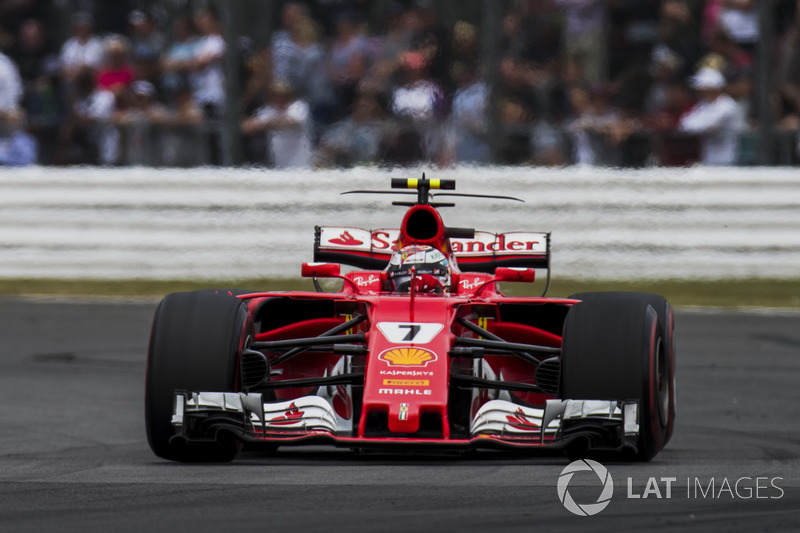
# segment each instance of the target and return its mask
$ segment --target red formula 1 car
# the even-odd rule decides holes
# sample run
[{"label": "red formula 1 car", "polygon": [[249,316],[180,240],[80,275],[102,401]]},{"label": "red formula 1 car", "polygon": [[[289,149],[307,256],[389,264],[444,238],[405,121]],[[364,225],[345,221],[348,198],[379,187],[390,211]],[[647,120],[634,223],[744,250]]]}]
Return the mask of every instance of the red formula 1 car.
[{"label": "red formula 1 car", "polygon": [[[564,449],[570,457],[597,454],[649,460],[661,450],[672,434],[675,412],[675,370],[672,311],[664,298],[651,294],[615,292],[578,294],[569,298],[509,297],[499,291],[498,282],[533,282],[535,269],[546,269],[549,286],[550,234],[523,232],[497,234],[446,226],[436,208],[453,205],[430,200],[440,196],[480,196],[430,190],[455,189],[454,180],[429,180],[392,180],[392,188],[414,189],[387,193],[416,195],[416,202],[393,202],[409,207],[398,229],[316,228],[314,263],[303,264],[302,275],[313,278],[319,292],[264,292],[210,290],[166,295],[155,313],[149,346],[145,404],[148,442],[157,456],[178,461],[228,461],[242,448],[273,450],[278,446],[324,443],[355,449],[373,448],[458,450],[487,448],[535,451]],[[322,292],[316,278],[342,278],[340,292]],[[361,268],[341,275],[339,263]]]}]

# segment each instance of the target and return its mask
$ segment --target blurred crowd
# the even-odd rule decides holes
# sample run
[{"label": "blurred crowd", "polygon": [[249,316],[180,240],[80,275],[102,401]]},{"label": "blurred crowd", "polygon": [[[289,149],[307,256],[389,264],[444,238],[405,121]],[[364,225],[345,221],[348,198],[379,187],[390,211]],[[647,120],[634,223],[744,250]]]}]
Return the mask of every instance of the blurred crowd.
[{"label": "blurred crowd", "polygon": [[[475,163],[526,165],[681,166],[696,163],[723,165],[754,163],[758,127],[757,46],[761,35],[757,0],[504,0],[493,47],[489,46],[482,16],[444,21],[440,2],[429,0],[379,0],[381,20],[375,21],[375,3],[362,0],[289,0],[277,3],[271,36],[228,39],[219,13],[208,3],[185,1],[177,11],[130,9],[122,27],[109,28],[97,11],[74,12],[69,19],[69,37],[55,43],[43,10],[51,1],[5,0],[0,5],[0,165],[69,164],[189,166],[222,163],[229,72],[238,72],[237,135],[244,162],[278,168],[347,166],[370,164],[403,165],[425,161],[440,165]],[[800,129],[800,11],[795,0],[763,0],[771,3],[775,40],[771,50],[770,117],[777,130],[793,137]],[[238,61],[233,70],[224,65],[232,56]],[[235,54],[225,53],[235,43]]]}]

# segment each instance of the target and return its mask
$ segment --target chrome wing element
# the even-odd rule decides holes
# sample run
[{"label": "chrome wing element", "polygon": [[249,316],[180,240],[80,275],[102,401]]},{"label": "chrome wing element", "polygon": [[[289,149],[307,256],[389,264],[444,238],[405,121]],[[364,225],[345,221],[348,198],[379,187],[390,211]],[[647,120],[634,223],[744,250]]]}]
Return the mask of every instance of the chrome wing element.
[{"label": "chrome wing element", "polygon": [[175,428],[183,427],[185,416],[197,413],[209,413],[220,412],[230,414],[240,414],[248,430],[256,434],[306,431],[311,432],[324,432],[332,434],[336,433],[336,416],[329,402],[318,396],[305,396],[290,401],[272,402],[263,402],[261,393],[227,393],[205,392],[179,393],[175,396],[175,407],[172,423]]},{"label": "chrome wing element", "polygon": [[638,403],[601,400],[547,400],[544,408],[522,406],[500,399],[488,401],[481,407],[472,421],[470,431],[472,437],[483,435],[506,436],[511,438],[528,437],[538,437],[541,442],[557,438],[565,425],[573,422],[588,421],[607,421],[622,425],[626,439],[638,437],[639,430],[638,419]]}]

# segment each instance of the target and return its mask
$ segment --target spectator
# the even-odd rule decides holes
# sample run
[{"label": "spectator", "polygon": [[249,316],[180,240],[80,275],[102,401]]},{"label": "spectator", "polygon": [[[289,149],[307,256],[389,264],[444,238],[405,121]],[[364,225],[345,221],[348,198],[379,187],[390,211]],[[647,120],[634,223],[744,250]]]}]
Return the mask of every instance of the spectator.
[{"label": "spectator", "polygon": [[273,81],[273,77],[272,56],[270,47],[265,47],[258,50],[251,56],[245,64],[247,78],[245,84],[240,108],[244,115],[249,115],[256,109],[265,103],[263,99],[268,93]]},{"label": "spectator", "polygon": [[0,52],[0,165],[7,166],[18,166],[32,164],[36,159],[36,147],[35,140],[24,129],[24,115],[18,107],[22,99],[23,93],[23,86],[18,69],[8,56]]},{"label": "spectator", "polygon": [[683,66],[680,72],[681,77],[689,76],[703,53],[703,48],[701,39],[700,20],[699,12],[696,14],[686,0],[667,0],[662,4],[658,29],[658,38],[655,44],[656,47],[662,46],[668,48],[680,58]]},{"label": "spectator", "polygon": [[608,15],[606,5],[606,0],[555,0],[556,4],[563,9],[566,20],[564,32],[565,53],[567,61],[574,63],[578,66],[583,82],[593,85],[607,81],[608,76],[607,57],[606,24]]},{"label": "spectator", "polygon": [[162,142],[161,163],[166,166],[189,167],[207,163],[203,151],[198,151],[197,146],[203,146],[203,131],[199,128],[203,119],[203,113],[199,106],[192,96],[191,90],[185,81],[172,88],[169,104],[163,115],[155,117],[157,124],[163,128],[162,135]]},{"label": "spectator", "polygon": [[522,59],[512,56],[507,56],[501,59],[500,68],[499,92],[502,98],[506,100],[513,100],[523,106],[525,115],[530,115],[539,111],[538,107],[539,103],[539,96],[531,78],[531,71]]},{"label": "spectator", "polygon": [[150,58],[155,57],[160,57],[166,49],[166,39],[160,30],[152,14],[137,10],[130,12],[128,20],[130,26],[131,48],[134,61],[142,57]]},{"label": "spectator", "polygon": [[117,109],[117,98],[112,92],[97,87],[95,71],[86,69],[79,73],[75,81],[76,97],[71,107],[69,117],[62,126],[60,137],[61,143],[62,161],[73,163],[99,162],[104,165],[113,165],[119,162],[120,142],[120,132],[111,122]]},{"label": "spectator", "polygon": [[474,64],[456,63],[451,69],[451,78],[455,83],[457,88],[453,100],[450,118],[450,129],[453,137],[455,161],[470,163],[489,163],[490,155],[489,147],[487,143],[488,124],[487,117],[488,91],[486,85],[480,78],[478,70]]},{"label": "spectator", "polygon": [[637,70],[648,62],[651,50],[658,36],[658,21],[662,1],[640,1],[624,0],[609,3],[609,16],[610,20],[609,37],[610,44],[609,53],[609,70],[611,79],[618,79],[633,70]]},{"label": "spectator", "polygon": [[24,94],[21,105],[27,119],[28,129],[36,137],[39,148],[39,152],[42,156],[40,163],[49,164],[55,151],[57,136],[57,125],[62,117],[62,112],[58,89],[58,58],[50,46],[41,21],[36,18],[29,18],[24,20],[20,26],[15,46],[12,50],[12,57],[18,66],[24,90]]},{"label": "spectator", "polygon": [[516,58],[525,59],[529,57],[531,50],[531,38],[523,24],[523,17],[522,13],[512,10],[505,14],[502,21],[502,28],[500,45],[503,56],[511,56]]},{"label": "spectator", "polygon": [[368,92],[360,92],[355,101],[351,115],[345,119],[334,124],[323,136],[320,142],[317,161],[318,165],[323,166],[349,167],[357,164],[372,163],[377,161],[386,126],[383,120],[384,112],[375,94]]},{"label": "spectator", "polygon": [[570,102],[572,109],[572,118],[568,123],[568,130],[573,138],[573,155],[575,163],[589,165],[603,165],[609,163],[609,153],[606,135],[611,132],[618,119],[617,113],[610,105],[611,95],[607,87],[599,86],[590,91],[577,86],[570,91]]},{"label": "spectator", "polygon": [[743,125],[747,123],[755,106],[753,84],[753,73],[755,65],[755,58],[753,54],[742,49],[731,39],[725,31],[720,28],[715,33],[710,46],[711,52],[722,59],[722,73],[726,81],[726,91],[736,102],[742,114]]},{"label": "spectator", "polygon": [[443,93],[439,85],[429,77],[427,58],[418,52],[407,52],[401,59],[401,63],[405,77],[406,83],[396,89],[393,94],[391,104],[391,111],[397,117],[405,121],[405,125],[399,128],[407,141],[417,136],[417,143],[421,143],[422,153],[426,158],[433,160],[440,154],[441,146],[441,133],[437,120],[441,117],[444,101]]},{"label": "spectator", "polygon": [[645,99],[645,112],[650,113],[654,113],[664,108],[667,98],[668,87],[672,81],[678,78],[682,68],[682,59],[676,54],[666,45],[660,44],[653,48],[650,58],[650,62],[648,66],[648,72],[651,78],[650,83]]},{"label": "spectator", "polygon": [[36,91],[38,82],[43,78],[45,64],[52,58],[42,23],[37,19],[26,19],[20,28],[15,46],[10,54],[18,68],[25,89],[26,101],[33,99],[33,95]]},{"label": "spectator", "polygon": [[288,1],[283,6],[281,13],[281,27],[272,35],[271,46],[273,57],[273,75],[275,79],[288,79],[288,72],[292,69],[290,65],[292,54],[283,52],[292,49],[292,34],[302,22],[310,20],[307,7],[304,2],[292,1]]},{"label": "spectator", "polygon": [[742,113],[737,104],[732,98],[723,92],[725,81],[723,76],[719,71],[709,68],[702,68],[691,80],[691,85],[700,95],[700,102],[682,118],[679,125],[681,131],[699,136],[701,147],[701,163],[708,165],[731,165],[736,162],[738,135],[743,128]]},{"label": "spectator", "polygon": [[283,63],[282,68],[273,70],[273,74],[276,79],[285,79],[296,89],[297,95],[313,103],[327,101],[329,97],[323,72],[324,68],[325,51],[319,40],[319,31],[316,24],[309,18],[305,18],[294,25],[289,35],[289,39],[283,42],[279,49],[273,50],[273,61]]},{"label": "spectator", "polygon": [[749,69],[743,69],[727,80],[726,91],[736,103],[742,116],[742,126],[746,127],[749,122],[754,119],[754,94],[753,85],[754,85],[752,73]]},{"label": "spectator", "polygon": [[534,120],[530,132],[530,152],[533,164],[544,166],[561,166],[566,164],[568,160],[566,154],[564,136],[559,127],[545,117],[541,117]]},{"label": "spectator", "polygon": [[48,13],[49,4],[53,2],[42,0],[4,0],[0,2],[0,50],[7,50],[14,46],[17,30],[23,25],[26,20],[34,19],[43,20]]},{"label": "spectator", "polygon": [[307,95],[304,87],[309,69],[309,63],[319,61],[324,52],[319,44],[318,30],[314,21],[310,17],[304,4],[293,2],[289,2],[283,6],[282,17],[282,29],[276,32],[272,40],[272,75],[274,79],[286,80],[293,84],[299,95]]},{"label": "spectator", "polygon": [[745,73],[751,72],[754,66],[755,56],[739,47],[729,35],[721,28],[715,32],[710,44],[710,52],[723,58],[725,62],[722,73],[728,79],[736,78]]},{"label": "spectator", "polygon": [[325,68],[326,76],[336,95],[336,102],[333,114],[336,118],[342,115],[352,106],[358,85],[367,72],[369,67],[370,51],[367,39],[358,22],[356,14],[350,11],[344,11],[338,15],[336,22],[336,32],[331,45]]},{"label": "spectator", "polygon": [[73,82],[80,72],[86,68],[95,69],[99,68],[103,60],[104,48],[101,39],[92,33],[92,20],[89,14],[81,12],[73,15],[72,20],[73,37],[66,41],[62,47],[59,59],[63,78],[68,83]]},{"label": "spectator", "polygon": [[[719,21],[723,5],[726,0],[707,0],[703,2],[702,25],[701,35],[704,41],[709,42],[719,27]],[[679,14],[679,10],[685,11],[685,17],[691,16],[687,6],[683,0],[667,0],[661,10],[670,10],[675,14]]]},{"label": "spectator", "polygon": [[540,71],[547,72],[552,76],[557,76],[563,48],[562,38],[559,34],[560,27],[556,9],[551,0],[528,0],[529,12],[535,14],[522,20],[526,26],[529,39],[527,43],[524,59],[528,60],[533,68]]},{"label": "spectator", "polygon": [[25,116],[19,108],[6,111],[0,111],[0,166],[25,166],[35,164],[37,160],[37,144],[35,138],[24,130]]},{"label": "spectator", "polygon": [[24,92],[22,82],[19,71],[13,61],[0,51],[0,113],[8,113],[16,110],[21,101]]},{"label": "spectator", "polygon": [[[524,24],[526,28],[526,36],[525,45],[519,56],[513,55],[513,48],[509,57],[518,57],[526,81],[532,90],[532,94],[535,98],[535,103],[532,108],[542,117],[552,121],[561,121],[566,112],[566,98],[563,80],[559,79],[559,69],[561,65],[561,42],[553,18],[546,16],[548,9],[553,10],[552,6],[548,6],[549,0],[545,2],[540,0],[530,5],[529,9],[535,9],[536,16],[523,19],[521,13],[516,19],[519,23],[504,23],[504,27],[510,25],[512,30],[515,24]],[[540,11],[545,14],[540,17]]]},{"label": "spectator", "polygon": [[755,0],[724,0],[718,22],[721,29],[732,38],[738,46],[748,53],[755,54],[755,47],[759,37],[759,24],[757,6]]},{"label": "spectator", "polygon": [[695,104],[690,90],[683,80],[673,79],[665,83],[663,97],[658,103],[651,100],[652,106],[644,117],[645,127],[655,136],[654,143],[654,155],[658,164],[664,166],[687,166],[699,160],[699,150],[691,137],[677,133],[681,118],[691,110]]},{"label": "spectator", "polygon": [[196,28],[190,17],[182,16],[176,19],[173,24],[173,41],[166,50],[161,60],[161,69],[162,73],[161,82],[163,89],[171,96],[179,87],[184,88],[188,82],[192,62],[196,54],[196,49],[198,41]]},{"label": "spectator", "polygon": [[309,168],[311,163],[311,131],[310,110],[307,102],[294,96],[292,86],[287,81],[278,81],[272,85],[268,104],[256,111],[254,115],[242,123],[242,132],[246,135],[252,135],[261,132],[267,132],[269,136],[268,148],[269,156],[274,168]]},{"label": "spectator", "polygon": [[[379,51],[376,55],[377,63],[388,62],[395,66],[399,57],[410,49],[411,44],[412,34],[409,24],[408,12],[400,2],[392,1],[387,6],[386,30],[379,38],[380,42]],[[387,68],[383,67],[386,71],[393,72],[395,68]]]},{"label": "spectator", "polygon": [[[465,21],[456,22],[452,32],[451,47],[451,66],[456,63],[462,63],[466,64],[476,62],[480,56],[480,43],[478,37],[478,31],[476,26]],[[448,75],[453,73],[451,69]]]},{"label": "spectator", "polygon": [[400,57],[410,50],[412,34],[409,25],[409,18],[408,13],[401,3],[392,1],[387,6],[386,30],[384,34],[379,36],[376,50],[373,55],[374,60],[368,75],[363,84],[371,90],[390,97],[393,87],[399,83]]},{"label": "spectator", "polygon": [[160,130],[152,127],[152,125],[163,122],[166,117],[166,109],[156,101],[156,89],[150,81],[140,80],[131,84],[129,104],[124,110],[119,110],[114,117],[114,123],[120,125],[124,133],[124,152],[122,156],[122,163],[128,165],[144,165],[153,166],[161,164],[158,149],[161,145]]},{"label": "spectator", "polygon": [[449,85],[448,79],[451,56],[449,32],[445,26],[438,21],[438,13],[432,0],[415,0],[409,14],[409,26],[413,33],[411,46],[411,50],[422,54],[428,65],[427,69],[429,77],[441,87],[446,89]]},{"label": "spectator", "polygon": [[777,82],[777,94],[783,114],[779,116],[779,127],[785,129],[796,130],[800,129],[800,8],[795,13],[794,23],[788,32],[782,48],[776,74]]},{"label": "spectator", "polygon": [[98,87],[103,90],[107,90],[116,94],[125,89],[133,82],[136,76],[133,66],[128,62],[128,45],[121,37],[113,37],[108,40],[106,44],[106,56],[105,64],[98,72]]},{"label": "spectator", "polygon": [[503,58],[500,64],[500,71],[498,107],[499,120],[501,127],[499,132],[500,137],[498,141],[498,156],[502,164],[528,164],[531,160],[531,130],[529,124],[537,114],[538,96],[535,88],[529,78],[529,71],[523,59],[512,56],[508,56]]},{"label": "spectator", "polygon": [[[221,34],[221,27],[217,12],[210,8],[203,8],[196,12],[195,22],[200,32],[201,36],[195,49],[195,55],[190,63],[191,81],[194,90],[193,96],[203,110],[206,120],[212,121],[212,130],[217,126],[213,122],[221,117],[225,99],[223,66],[223,58],[225,51],[225,42]],[[209,152],[211,164],[218,166],[221,162],[220,139],[218,131],[212,131],[209,135]]]}]

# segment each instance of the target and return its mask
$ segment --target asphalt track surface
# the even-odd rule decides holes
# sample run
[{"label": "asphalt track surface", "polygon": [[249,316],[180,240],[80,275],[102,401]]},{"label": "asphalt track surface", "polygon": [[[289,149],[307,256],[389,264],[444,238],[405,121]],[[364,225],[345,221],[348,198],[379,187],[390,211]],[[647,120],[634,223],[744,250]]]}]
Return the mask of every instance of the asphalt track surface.
[{"label": "asphalt track surface", "polygon": [[[800,520],[800,313],[779,313],[682,310],[676,313],[678,357],[678,420],[671,444],[649,464],[605,463],[614,481],[613,499],[601,513],[588,517],[573,516],[559,501],[555,484],[569,460],[559,457],[511,457],[490,453],[464,457],[436,456],[363,455],[323,448],[282,451],[269,458],[245,453],[229,465],[181,465],[158,460],[147,447],[143,422],[144,353],[155,302],[70,302],[66,300],[0,299],[0,532],[51,531],[294,531],[612,531],[667,530],[690,531],[798,531]],[[593,474],[581,471],[569,483],[569,493],[577,503],[593,503],[601,493],[600,480]]]}]

